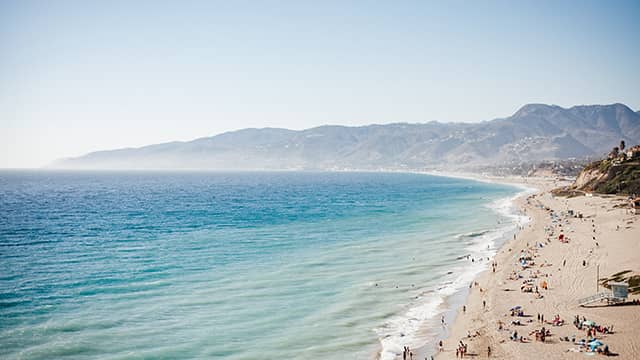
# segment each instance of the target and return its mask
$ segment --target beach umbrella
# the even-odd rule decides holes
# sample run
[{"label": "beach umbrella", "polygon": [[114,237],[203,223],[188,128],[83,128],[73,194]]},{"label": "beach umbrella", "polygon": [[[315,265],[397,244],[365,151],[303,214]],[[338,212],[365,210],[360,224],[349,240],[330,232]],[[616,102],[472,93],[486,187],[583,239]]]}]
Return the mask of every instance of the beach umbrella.
[{"label": "beach umbrella", "polygon": [[602,346],[603,344],[602,342],[596,339],[592,341],[589,344],[589,346],[595,347]]},{"label": "beach umbrella", "polygon": [[596,348],[604,344],[598,340],[595,340],[589,343],[589,347],[590,347],[593,352],[595,349]]}]

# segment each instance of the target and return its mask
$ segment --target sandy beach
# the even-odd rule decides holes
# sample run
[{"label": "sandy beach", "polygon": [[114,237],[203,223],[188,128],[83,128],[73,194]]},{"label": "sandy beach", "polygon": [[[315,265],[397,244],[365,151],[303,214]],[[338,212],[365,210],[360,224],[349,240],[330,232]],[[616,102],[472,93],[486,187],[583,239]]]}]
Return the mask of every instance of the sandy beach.
[{"label": "sandy beach", "polygon": [[[602,279],[624,270],[640,271],[640,230],[638,223],[639,215],[631,215],[627,209],[615,206],[626,202],[625,198],[610,196],[555,197],[549,191],[559,185],[555,180],[543,178],[525,179],[501,179],[500,182],[515,182],[538,188],[536,194],[519,197],[515,204],[530,218],[530,222],[498,251],[494,260],[495,272],[491,266],[472,283],[463,309],[459,309],[454,323],[447,326],[448,337],[444,339],[442,350],[435,355],[435,359],[453,359],[457,357],[456,351],[461,341],[468,347],[465,357],[476,358],[520,359],[542,358],[549,359],[578,359],[591,356],[604,356],[585,352],[586,348],[576,344],[582,339],[588,339],[586,327],[574,326],[574,320],[578,315],[581,323],[585,319],[607,328],[608,333],[596,332],[595,337],[601,342],[619,359],[640,359],[640,305],[611,306],[598,302],[582,308],[578,300],[608,290],[597,284],[597,272]],[[544,327],[548,334],[542,342],[533,331],[539,331]],[[557,316],[563,321],[562,325],[552,323]],[[517,305],[522,316],[510,311]],[[518,261],[522,257],[527,258],[525,267]],[[515,330],[518,341],[511,340]],[[640,298],[630,294],[628,300]],[[558,241],[561,233],[566,241]]]}]

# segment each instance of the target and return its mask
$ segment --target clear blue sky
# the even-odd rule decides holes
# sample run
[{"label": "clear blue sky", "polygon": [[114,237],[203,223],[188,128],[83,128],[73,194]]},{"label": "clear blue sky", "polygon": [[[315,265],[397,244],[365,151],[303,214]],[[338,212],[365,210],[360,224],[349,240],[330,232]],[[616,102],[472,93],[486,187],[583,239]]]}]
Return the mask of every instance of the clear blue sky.
[{"label": "clear blue sky", "polygon": [[246,127],[281,127],[300,129],[325,124],[363,125],[372,123],[446,121],[477,121],[508,116],[524,104],[535,102],[566,105],[621,102],[640,110],[640,1],[467,1],[463,2],[395,1],[374,2],[342,1],[50,1],[0,0],[0,167],[39,167],[57,158],[78,155],[95,150],[142,145],[174,140],[186,140]]}]

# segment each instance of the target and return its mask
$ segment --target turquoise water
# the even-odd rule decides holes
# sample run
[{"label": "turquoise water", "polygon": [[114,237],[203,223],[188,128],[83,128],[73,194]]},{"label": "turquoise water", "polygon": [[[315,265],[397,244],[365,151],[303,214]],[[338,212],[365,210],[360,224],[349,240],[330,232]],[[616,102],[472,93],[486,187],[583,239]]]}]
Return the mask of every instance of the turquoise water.
[{"label": "turquoise water", "polygon": [[514,187],[416,174],[378,173],[205,173],[48,172],[0,171],[0,359],[40,359],[63,358],[93,359],[178,358],[273,359],[285,357],[311,359],[353,359],[390,358],[405,345],[416,347],[433,342],[438,330],[433,324],[447,306],[447,299],[466,286],[487,263],[459,258],[467,253],[476,258],[491,256],[499,240],[513,230],[518,218],[510,214],[508,199],[518,191]]}]

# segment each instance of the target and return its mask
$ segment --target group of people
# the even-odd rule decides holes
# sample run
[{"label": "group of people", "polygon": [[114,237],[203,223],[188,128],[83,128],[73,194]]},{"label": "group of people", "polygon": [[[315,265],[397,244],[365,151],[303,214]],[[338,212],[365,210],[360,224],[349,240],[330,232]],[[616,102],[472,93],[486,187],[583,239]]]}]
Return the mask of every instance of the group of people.
[{"label": "group of people", "polygon": [[529,335],[535,335],[536,342],[537,341],[545,342],[546,338],[546,337],[551,336],[551,332],[543,326],[540,330],[535,330]]},{"label": "group of people", "polygon": [[528,342],[529,342],[529,339],[518,334],[517,330],[514,330],[514,331],[510,337],[510,340],[514,341],[518,341],[523,343]]},{"label": "group of people", "polygon": [[461,339],[456,350],[456,358],[461,357],[459,358],[463,358],[467,353],[467,344],[465,344]]},{"label": "group of people", "polygon": [[576,315],[573,322],[574,326],[579,330],[582,330],[585,326],[587,329],[587,337],[595,337],[599,331],[602,334],[608,334],[613,332],[613,324],[608,327],[602,325],[598,325],[593,322],[588,322],[584,315],[581,320],[579,315]]},{"label": "group of people", "polygon": [[560,326],[564,325],[564,320],[560,318],[560,315],[558,314],[556,314],[550,323],[549,321],[548,323],[555,326]]},{"label": "group of people", "polygon": [[413,357],[414,355],[410,348],[408,346],[404,346],[403,349],[403,360],[413,360]]}]

